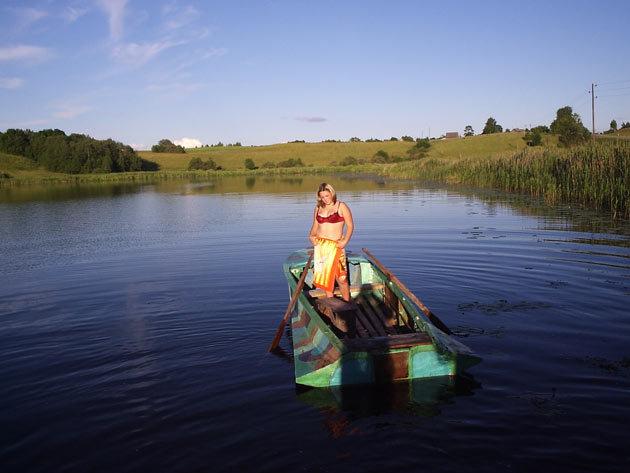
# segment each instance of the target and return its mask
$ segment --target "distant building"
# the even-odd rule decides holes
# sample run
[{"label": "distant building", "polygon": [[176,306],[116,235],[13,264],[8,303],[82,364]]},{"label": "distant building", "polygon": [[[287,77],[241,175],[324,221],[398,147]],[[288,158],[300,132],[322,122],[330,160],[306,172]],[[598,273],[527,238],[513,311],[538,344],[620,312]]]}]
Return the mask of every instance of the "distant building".
[{"label": "distant building", "polygon": [[459,138],[460,136],[458,132],[446,132],[444,136],[444,138],[448,139],[451,138]]}]

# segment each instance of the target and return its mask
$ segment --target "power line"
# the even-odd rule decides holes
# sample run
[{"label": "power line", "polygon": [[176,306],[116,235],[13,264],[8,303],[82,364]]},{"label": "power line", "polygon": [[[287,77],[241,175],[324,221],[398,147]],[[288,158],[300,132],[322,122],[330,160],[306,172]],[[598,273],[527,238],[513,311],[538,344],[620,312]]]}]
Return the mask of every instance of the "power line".
[{"label": "power line", "polygon": [[584,95],[589,93],[588,91],[584,91],[582,92],[567,102],[570,104],[581,98],[585,99],[584,100],[588,99],[588,95]]},{"label": "power line", "polygon": [[576,108],[580,107],[585,104],[590,100],[590,96],[586,96],[585,98],[576,104],[572,105],[575,109]]},{"label": "power line", "polygon": [[608,92],[609,91],[614,91],[630,89],[630,86],[626,87],[624,87],[609,89],[603,89]]},{"label": "power line", "polygon": [[630,79],[624,79],[626,80],[613,81],[600,83],[599,85],[608,85],[612,84],[623,83],[630,82]]}]

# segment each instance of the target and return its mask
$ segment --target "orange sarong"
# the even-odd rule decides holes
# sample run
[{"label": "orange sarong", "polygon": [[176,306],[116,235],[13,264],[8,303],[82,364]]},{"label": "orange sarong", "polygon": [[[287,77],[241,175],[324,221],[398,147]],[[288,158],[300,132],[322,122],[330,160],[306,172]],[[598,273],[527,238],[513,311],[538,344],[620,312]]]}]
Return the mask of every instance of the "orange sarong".
[{"label": "orange sarong", "polygon": [[314,246],[314,274],[313,285],[328,292],[332,292],[334,288],[335,279],[342,276],[347,276],[346,259],[345,250],[338,248],[336,241],[318,237],[317,242]]}]

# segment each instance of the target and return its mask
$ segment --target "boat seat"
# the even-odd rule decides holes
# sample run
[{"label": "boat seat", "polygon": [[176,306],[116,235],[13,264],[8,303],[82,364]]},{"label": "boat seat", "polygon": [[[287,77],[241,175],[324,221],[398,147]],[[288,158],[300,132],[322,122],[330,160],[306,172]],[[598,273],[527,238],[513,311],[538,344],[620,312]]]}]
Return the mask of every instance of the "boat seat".
[{"label": "boat seat", "polygon": [[[358,285],[354,285],[350,286],[350,293],[365,292],[371,292],[375,290],[384,289],[384,283],[368,283],[366,284]],[[309,296],[317,299],[326,297],[326,292],[321,289],[318,288],[314,289],[308,290],[308,294]],[[334,291],[334,295],[342,296],[340,291],[337,287]]]},{"label": "boat seat", "polygon": [[431,339],[426,333],[412,333],[410,334],[405,334],[365,338],[354,338],[344,339],[345,345],[353,351],[375,351],[387,349],[406,348],[419,345],[427,345],[432,343]]}]

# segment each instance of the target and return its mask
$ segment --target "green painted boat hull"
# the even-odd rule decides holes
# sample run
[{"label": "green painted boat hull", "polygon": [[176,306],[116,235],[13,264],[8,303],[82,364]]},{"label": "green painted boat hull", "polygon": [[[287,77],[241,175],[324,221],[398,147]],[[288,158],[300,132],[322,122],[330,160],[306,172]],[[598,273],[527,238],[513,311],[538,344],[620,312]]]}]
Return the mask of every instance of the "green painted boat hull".
[{"label": "green painted boat hull", "polygon": [[[480,358],[474,355],[469,348],[457,341],[428,322],[395,284],[390,281],[363,256],[349,253],[348,258],[350,284],[354,287],[378,283],[386,284],[397,297],[412,320],[415,332],[429,335],[430,342],[404,347],[359,350],[350,346],[337,336],[310,302],[305,292],[300,295],[291,320],[296,384],[317,387],[324,387],[392,382],[396,381],[447,376],[455,376],[479,362]],[[290,255],[283,266],[291,294],[295,290],[298,278],[303,270],[308,258],[307,250],[300,250]],[[309,273],[306,279],[307,287],[313,278]]]}]

